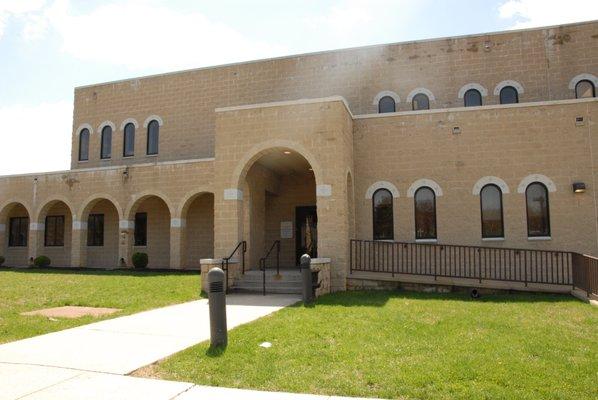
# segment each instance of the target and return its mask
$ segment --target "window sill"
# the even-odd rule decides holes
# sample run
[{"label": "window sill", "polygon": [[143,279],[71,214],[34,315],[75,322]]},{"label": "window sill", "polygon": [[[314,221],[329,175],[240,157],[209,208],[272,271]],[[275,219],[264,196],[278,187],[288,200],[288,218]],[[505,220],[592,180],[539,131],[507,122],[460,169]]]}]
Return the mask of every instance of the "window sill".
[{"label": "window sill", "polygon": [[415,243],[438,243],[438,239],[417,239],[416,238]]},{"label": "window sill", "polygon": [[88,160],[79,160],[76,162],[81,163],[87,163],[90,161]]},{"label": "window sill", "polygon": [[158,154],[146,154],[146,157],[158,157]]},{"label": "window sill", "polygon": [[112,161],[112,158],[102,158],[101,157],[100,162],[107,162]]},{"label": "window sill", "polygon": [[147,247],[147,245],[133,245],[134,248],[142,248],[146,249]]},{"label": "window sill", "polygon": [[394,239],[372,239],[373,241],[378,242],[382,242],[393,243],[394,241]]},{"label": "window sill", "polygon": [[505,238],[503,237],[497,237],[493,238],[482,238],[482,241],[492,242],[495,241],[505,241]]},{"label": "window sill", "polygon": [[528,241],[547,241],[552,240],[551,236],[540,236],[536,237],[528,237]]},{"label": "window sill", "polygon": [[121,158],[125,159],[134,158],[134,155],[129,155],[131,156],[124,156]]}]

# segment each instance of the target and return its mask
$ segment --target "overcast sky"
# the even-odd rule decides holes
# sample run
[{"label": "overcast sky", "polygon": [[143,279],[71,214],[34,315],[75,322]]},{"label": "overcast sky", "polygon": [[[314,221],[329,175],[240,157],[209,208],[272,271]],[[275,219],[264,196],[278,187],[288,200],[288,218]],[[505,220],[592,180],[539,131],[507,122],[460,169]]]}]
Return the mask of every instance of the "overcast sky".
[{"label": "overcast sky", "polygon": [[277,56],[381,43],[468,34],[598,19],[598,0],[468,0],[458,1],[426,0],[302,0],[241,1],[223,0],[198,1],[172,0],[75,1],[63,0],[0,0],[0,175],[68,169],[70,163],[73,87],[82,85],[190,68]]}]

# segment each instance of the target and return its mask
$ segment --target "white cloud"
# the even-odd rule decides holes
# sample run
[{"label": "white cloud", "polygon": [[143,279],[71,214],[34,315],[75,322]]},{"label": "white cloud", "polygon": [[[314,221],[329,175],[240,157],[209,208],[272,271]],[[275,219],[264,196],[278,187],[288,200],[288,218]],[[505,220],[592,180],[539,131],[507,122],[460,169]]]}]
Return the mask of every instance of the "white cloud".
[{"label": "white cloud", "polygon": [[530,0],[508,0],[499,7],[499,16],[506,19],[511,18],[515,20],[513,28],[526,28],[567,23],[590,20],[598,18],[598,1],[594,0],[570,0],[564,1]]},{"label": "white cloud", "polygon": [[13,17],[20,18],[27,18],[41,11],[46,1],[44,0],[0,0],[0,38],[2,37],[9,18]]},{"label": "white cloud", "polygon": [[70,102],[57,102],[55,103],[44,103],[33,106],[17,106],[0,107],[0,121],[2,121],[2,152],[0,156],[0,175],[69,169],[72,128],[72,115],[73,107]]},{"label": "white cloud", "polygon": [[68,0],[57,0],[44,10],[43,18],[29,18],[23,34],[27,38],[41,37],[45,31],[51,30],[59,34],[62,51],[80,60],[104,64],[122,66],[132,70],[179,69],[273,56],[285,53],[284,47],[250,39],[228,26],[211,20],[197,12],[185,12],[145,2],[133,1],[103,4],[85,14],[74,14]]}]

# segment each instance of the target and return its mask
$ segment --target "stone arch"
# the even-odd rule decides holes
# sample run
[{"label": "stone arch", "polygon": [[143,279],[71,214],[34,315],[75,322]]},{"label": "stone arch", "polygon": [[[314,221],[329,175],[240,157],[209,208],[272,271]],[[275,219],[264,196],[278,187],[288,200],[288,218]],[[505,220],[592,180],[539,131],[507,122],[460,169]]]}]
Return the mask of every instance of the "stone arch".
[{"label": "stone arch", "polygon": [[384,97],[388,96],[392,98],[395,102],[395,104],[399,104],[400,103],[400,99],[399,95],[392,91],[386,90],[379,92],[374,98],[372,104],[378,106],[380,100]]},{"label": "stone arch", "polygon": [[53,196],[48,199],[44,201],[42,206],[39,207],[36,213],[36,222],[41,223],[43,222],[42,219],[48,211],[51,208],[57,203],[64,203],[68,209],[73,218],[77,215],[75,208],[72,204],[66,197],[62,196]]},{"label": "stone arch", "polygon": [[472,195],[479,195],[483,187],[489,184],[493,184],[500,188],[503,194],[511,193],[510,192],[509,188],[505,181],[498,177],[492,176],[486,176],[479,179],[474,185],[472,191]]},{"label": "stone arch", "polygon": [[588,73],[581,73],[583,74],[579,74],[572,78],[568,85],[569,89],[575,90],[577,83],[583,80],[587,80],[593,83],[595,88],[598,89],[598,77],[592,74]]},{"label": "stone arch", "polygon": [[103,128],[106,126],[110,126],[113,132],[116,132],[116,127],[114,123],[111,121],[107,120],[103,122],[98,126],[98,132],[101,133]]},{"label": "stone arch", "polygon": [[459,89],[458,96],[459,99],[463,99],[464,96],[467,91],[471,89],[475,89],[479,91],[482,97],[487,97],[488,93],[487,89],[480,84],[478,83],[473,82],[464,85]]},{"label": "stone arch", "polygon": [[84,123],[80,125],[79,126],[74,132],[75,133],[73,134],[78,136],[83,129],[88,129],[91,136],[94,132],[94,130],[92,126],[88,123]]},{"label": "stone arch", "polygon": [[139,125],[135,118],[127,118],[121,123],[120,128],[121,131],[124,131],[125,126],[129,123],[131,123],[134,125],[135,129],[139,129]]},{"label": "stone arch", "polygon": [[[37,245],[36,254],[48,256],[54,266],[70,266],[72,245],[73,222],[76,215],[75,210],[70,201],[62,196],[54,196],[44,202],[44,203],[38,210],[36,216],[36,223],[38,224]],[[52,233],[52,226],[59,227],[57,220],[55,225],[47,226],[47,216],[57,216],[62,217],[62,237],[58,236],[58,231],[53,231],[54,235]],[[53,243],[48,243],[47,240],[53,240]],[[61,238],[61,244],[58,244],[57,239],[59,242]],[[45,235],[48,231],[48,236]]]},{"label": "stone arch", "polygon": [[540,174],[531,174],[522,179],[518,186],[517,192],[523,195],[526,191],[528,185],[534,182],[539,182],[545,185],[549,192],[556,192],[557,189],[555,183],[551,179],[544,175]]},{"label": "stone arch", "polygon": [[435,101],[435,97],[432,92],[428,89],[427,88],[419,87],[420,88],[413,89],[408,95],[406,99],[406,103],[411,103],[413,99],[416,95],[421,93],[426,95],[430,101],[430,102]]},{"label": "stone arch", "polygon": [[415,193],[419,188],[424,187],[430,187],[434,192],[437,197],[443,196],[443,192],[440,185],[433,180],[425,178],[414,181],[407,191],[407,197],[414,197]]},{"label": "stone arch", "polygon": [[181,260],[181,267],[191,269],[200,269],[200,259],[210,258],[214,258],[214,193],[210,190],[196,190],[187,193],[181,201],[177,209],[176,218],[180,220],[181,233],[179,253]]},{"label": "stone arch", "polygon": [[127,220],[131,221],[134,216],[135,212],[139,205],[145,200],[151,197],[156,197],[162,200],[166,205],[169,211],[171,218],[173,218],[176,212],[176,210],[166,195],[158,191],[147,190],[132,196],[132,200],[128,204],[125,210],[124,216]]},{"label": "stone arch", "polygon": [[111,202],[115,207],[118,213],[119,220],[123,220],[123,211],[118,200],[112,196],[108,194],[104,193],[99,193],[90,196],[81,203],[82,205],[79,210],[76,214],[76,221],[81,222],[87,222],[83,220],[86,219],[89,212],[97,202],[104,200]]},{"label": "stone arch", "polygon": [[[31,207],[27,203],[17,199],[11,199],[0,205],[0,254],[5,257],[5,265],[10,266],[26,266],[29,264],[30,242],[30,226],[32,219]],[[9,220],[13,217],[24,217],[28,219],[27,229],[26,246],[17,246],[13,247],[9,246]]]},{"label": "stone arch", "polygon": [[157,121],[159,126],[163,126],[163,121],[161,117],[157,115],[151,115],[147,117],[144,122],[143,125],[144,128],[147,128],[149,124],[152,120],[156,120]]},{"label": "stone arch", "polygon": [[395,185],[390,182],[386,181],[377,181],[370,186],[367,190],[365,196],[366,199],[372,199],[374,193],[379,189],[385,189],[389,190],[393,197],[393,198],[397,198],[400,196],[399,191]]},{"label": "stone arch", "polygon": [[296,152],[306,159],[313,171],[316,183],[318,186],[323,184],[322,170],[314,155],[301,144],[288,140],[275,139],[262,142],[256,145],[245,153],[244,157],[240,159],[234,170],[231,181],[231,188],[235,190],[242,191],[243,181],[252,165],[264,155],[274,150],[291,150]]},{"label": "stone arch", "polygon": [[509,86],[514,87],[517,91],[520,96],[523,92],[524,94],[524,89],[522,85],[518,82],[513,80],[505,80],[499,83],[498,83],[494,89],[493,94],[496,96],[500,95],[500,91],[504,88]]}]

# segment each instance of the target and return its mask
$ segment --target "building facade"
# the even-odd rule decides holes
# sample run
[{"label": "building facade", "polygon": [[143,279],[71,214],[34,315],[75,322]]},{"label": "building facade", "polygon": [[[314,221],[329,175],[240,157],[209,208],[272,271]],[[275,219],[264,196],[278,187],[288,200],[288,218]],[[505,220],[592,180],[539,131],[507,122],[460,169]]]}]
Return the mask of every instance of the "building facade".
[{"label": "building facade", "polygon": [[0,177],[0,251],[9,266],[29,265],[34,257],[46,254],[56,266],[91,267],[131,267],[131,254],[140,251],[149,254],[149,268],[199,269],[200,260],[226,257],[240,241],[247,241],[247,268],[255,268],[273,242],[280,239],[282,265],[295,266],[301,253],[330,258],[332,290],[346,289],[351,238],[571,251],[598,255],[598,147],[596,87],[598,83],[598,21],[554,27],[348,49],[192,70],[75,88],[71,170]]}]

